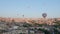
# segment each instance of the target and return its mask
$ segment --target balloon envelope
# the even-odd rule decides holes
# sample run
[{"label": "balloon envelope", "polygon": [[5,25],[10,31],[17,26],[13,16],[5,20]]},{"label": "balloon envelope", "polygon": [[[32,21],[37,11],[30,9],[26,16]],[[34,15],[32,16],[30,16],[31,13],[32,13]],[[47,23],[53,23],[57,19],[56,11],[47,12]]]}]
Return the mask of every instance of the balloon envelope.
[{"label": "balloon envelope", "polygon": [[42,14],[43,18],[46,18],[48,16],[46,15],[48,14],[44,13]]}]

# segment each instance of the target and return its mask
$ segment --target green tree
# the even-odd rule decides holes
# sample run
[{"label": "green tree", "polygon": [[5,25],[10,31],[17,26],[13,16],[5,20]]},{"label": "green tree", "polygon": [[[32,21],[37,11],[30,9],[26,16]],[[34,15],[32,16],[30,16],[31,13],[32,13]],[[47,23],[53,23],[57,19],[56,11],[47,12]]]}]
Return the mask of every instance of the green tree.
[{"label": "green tree", "polygon": [[24,27],[31,27],[32,25],[28,23],[24,23],[23,26]]},{"label": "green tree", "polygon": [[60,21],[57,21],[53,23],[57,24],[55,25],[60,25]]},{"label": "green tree", "polygon": [[58,21],[55,17],[55,23],[54,21],[55,25],[60,25],[60,21]]},{"label": "green tree", "polygon": [[43,29],[39,28],[38,31],[41,31],[45,33],[46,34],[51,34],[50,31]]}]

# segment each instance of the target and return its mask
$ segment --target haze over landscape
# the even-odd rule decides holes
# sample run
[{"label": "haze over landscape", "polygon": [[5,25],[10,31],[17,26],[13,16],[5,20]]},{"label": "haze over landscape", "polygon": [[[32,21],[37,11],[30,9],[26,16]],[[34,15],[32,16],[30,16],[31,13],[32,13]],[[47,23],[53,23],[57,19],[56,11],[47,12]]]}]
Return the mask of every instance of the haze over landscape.
[{"label": "haze over landscape", "polygon": [[50,18],[54,17],[52,18],[59,18],[60,16],[60,0],[0,0],[0,17],[13,17],[14,19],[14,17],[18,18],[22,17],[23,14],[25,18],[26,17],[31,18],[32,17],[39,18],[43,17],[40,15],[43,13],[47,13],[48,16],[46,17]]}]

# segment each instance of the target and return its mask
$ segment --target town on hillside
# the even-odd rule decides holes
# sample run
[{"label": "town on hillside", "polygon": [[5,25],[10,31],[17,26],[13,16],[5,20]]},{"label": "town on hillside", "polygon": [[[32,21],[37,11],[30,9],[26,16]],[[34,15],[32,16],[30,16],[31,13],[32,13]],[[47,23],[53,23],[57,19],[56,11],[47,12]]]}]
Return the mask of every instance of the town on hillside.
[{"label": "town on hillside", "polygon": [[12,18],[0,17],[0,34],[60,34],[60,18],[44,18],[46,17],[42,18]]}]

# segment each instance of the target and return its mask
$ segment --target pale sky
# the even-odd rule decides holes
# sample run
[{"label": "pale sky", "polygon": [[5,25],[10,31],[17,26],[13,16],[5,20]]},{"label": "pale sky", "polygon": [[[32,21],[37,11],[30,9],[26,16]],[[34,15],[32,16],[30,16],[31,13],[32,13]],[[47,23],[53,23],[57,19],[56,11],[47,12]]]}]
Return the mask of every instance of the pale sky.
[{"label": "pale sky", "polygon": [[41,18],[42,17],[42,13],[47,13],[47,17],[53,18],[51,17],[58,18],[60,17],[60,0],[0,0],[0,17],[22,17],[23,13],[24,15],[24,16],[29,18],[30,17],[35,17],[39,18],[40,17]]}]

